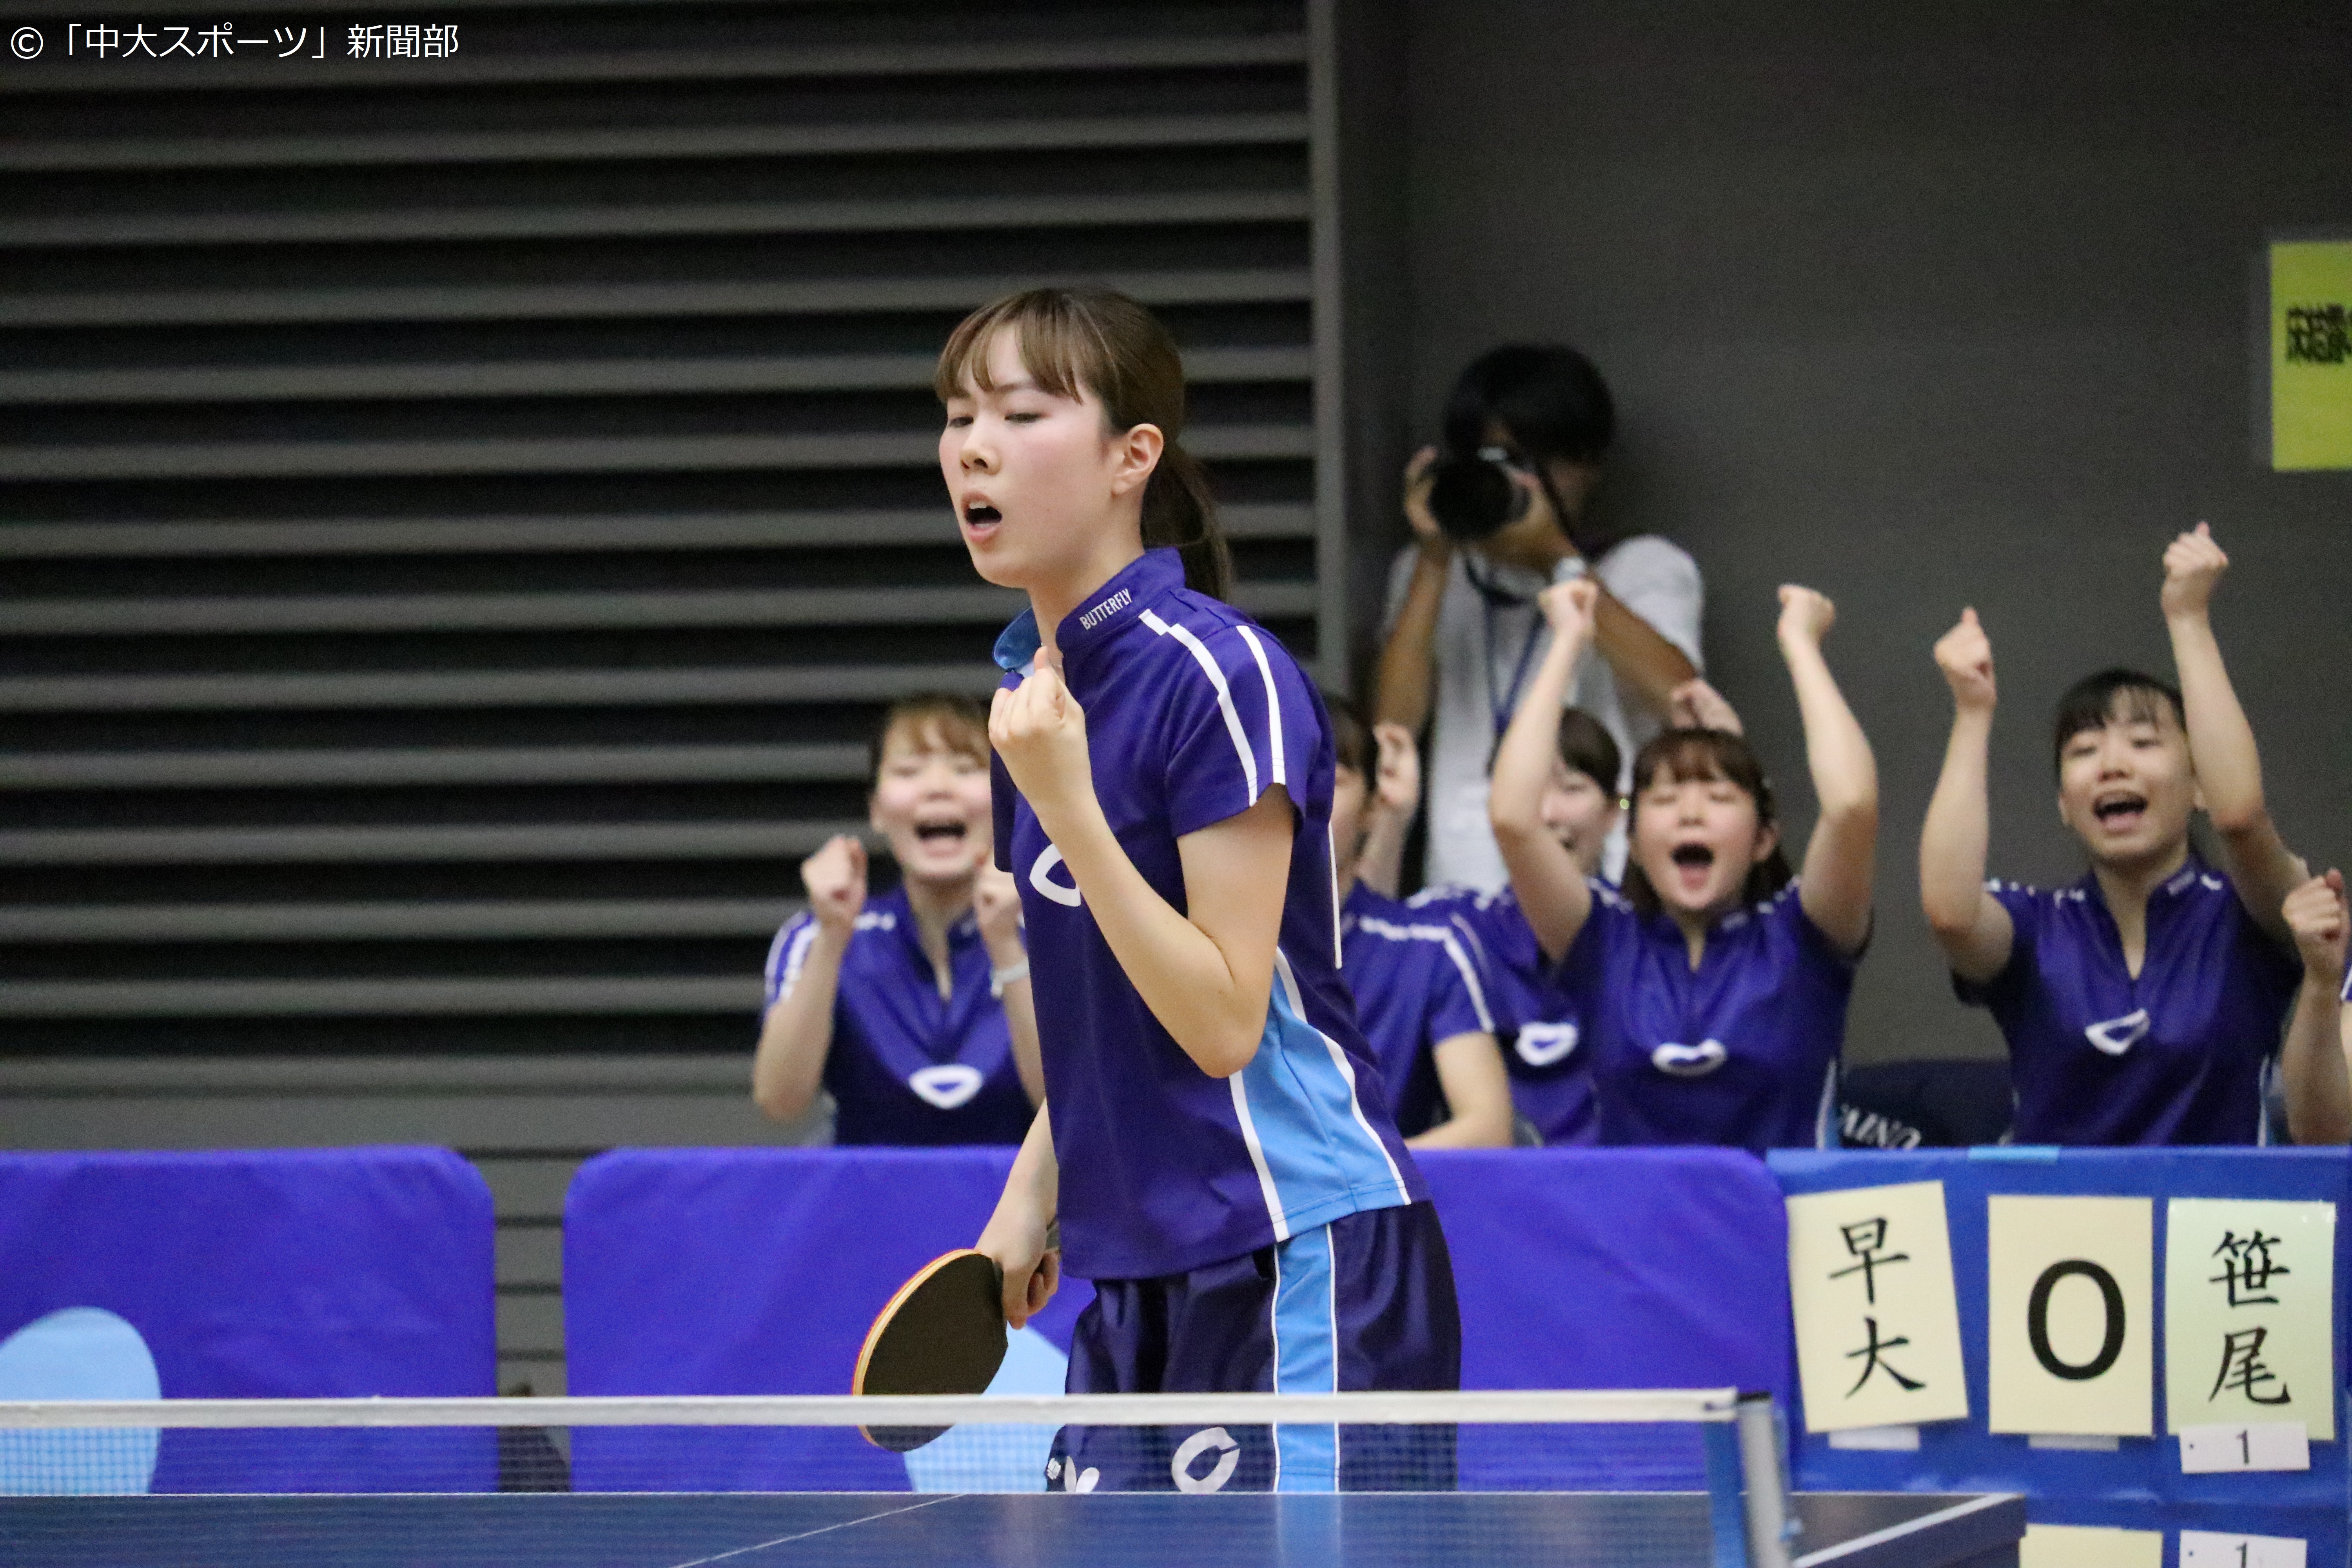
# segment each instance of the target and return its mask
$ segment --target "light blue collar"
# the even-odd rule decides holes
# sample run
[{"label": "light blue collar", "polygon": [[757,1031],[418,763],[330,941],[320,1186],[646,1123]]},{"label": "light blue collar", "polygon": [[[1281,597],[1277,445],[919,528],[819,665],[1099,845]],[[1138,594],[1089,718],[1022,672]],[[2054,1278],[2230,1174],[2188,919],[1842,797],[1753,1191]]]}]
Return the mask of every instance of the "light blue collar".
[{"label": "light blue collar", "polygon": [[994,644],[992,655],[995,663],[1007,673],[1021,674],[1028,669],[1041,647],[1042,640],[1034,609],[1024,609],[1002,632]]}]

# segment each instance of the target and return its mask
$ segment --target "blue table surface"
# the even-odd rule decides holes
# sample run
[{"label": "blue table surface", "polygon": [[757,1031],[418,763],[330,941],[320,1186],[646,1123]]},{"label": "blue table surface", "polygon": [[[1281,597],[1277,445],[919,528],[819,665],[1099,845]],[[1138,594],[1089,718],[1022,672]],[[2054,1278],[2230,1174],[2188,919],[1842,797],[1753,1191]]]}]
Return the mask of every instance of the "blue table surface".
[{"label": "blue table surface", "polygon": [[[181,1496],[0,1499],[0,1559],[16,1568],[103,1563],[127,1568],[174,1568],[197,1563],[533,1568],[753,1568],[868,1565],[1146,1568],[1244,1568],[1255,1564],[1537,1568],[1681,1568],[1711,1563],[1706,1497],[1695,1493],[1363,1493],[1331,1496],[733,1494],[506,1494],[478,1496]],[[1902,1494],[1801,1495],[1798,1563],[1843,1545],[1836,1568],[1995,1568],[2011,1563],[2025,1521],[2021,1500]],[[1894,1538],[1855,1548],[1856,1542],[1880,1531]]]}]

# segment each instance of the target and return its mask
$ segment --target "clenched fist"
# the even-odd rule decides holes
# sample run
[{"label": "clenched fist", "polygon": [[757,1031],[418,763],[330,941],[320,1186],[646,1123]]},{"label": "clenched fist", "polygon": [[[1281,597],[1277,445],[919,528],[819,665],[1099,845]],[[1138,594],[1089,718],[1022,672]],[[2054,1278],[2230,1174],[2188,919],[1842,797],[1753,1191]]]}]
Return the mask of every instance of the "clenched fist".
[{"label": "clenched fist", "polygon": [[834,837],[801,865],[801,876],[808,896],[811,912],[819,924],[845,936],[852,930],[866,899],[867,854],[864,845],[854,837],[844,835]]},{"label": "clenched fist", "polygon": [[1539,595],[1540,607],[1556,638],[1590,641],[1593,629],[1600,585],[1587,574],[1548,587]]},{"label": "clenched fist", "polygon": [[1413,735],[1404,725],[1391,721],[1375,725],[1371,732],[1377,750],[1373,798],[1379,808],[1389,813],[1409,815],[1418,806],[1420,793],[1420,761]]},{"label": "clenched fist", "polygon": [[1432,471],[1440,453],[1434,446],[1422,447],[1411,459],[1404,472],[1403,510],[1416,542],[1425,551],[1443,552],[1450,549],[1450,543],[1427,504],[1435,481]]},{"label": "clenched fist", "polygon": [[1782,584],[1778,591],[1781,609],[1777,631],[1782,637],[1798,637],[1817,646],[1825,638],[1834,623],[1836,610],[1832,601],[1816,590],[1797,584]]},{"label": "clenched fist", "polygon": [[2345,884],[2341,872],[2332,869],[2293,889],[2284,903],[2283,915],[2293,932],[2308,973],[2339,992],[2344,980],[2348,931],[2352,932],[2352,910],[2347,910]]},{"label": "clenched fist", "polygon": [[989,727],[990,741],[1023,796],[1026,798],[1050,839],[1073,810],[1094,798],[1084,710],[1054,666],[1042,661],[1017,689],[999,689],[993,698]]},{"label": "clenched fist", "polygon": [[1018,960],[1013,956],[1021,948],[1021,904],[1016,882],[1011,873],[998,868],[992,858],[984,861],[976,874],[973,890],[973,909],[979,931],[992,960],[1002,964]]},{"label": "clenched fist", "polygon": [[2212,538],[2209,525],[2200,521],[2193,531],[2179,535],[2167,549],[2163,560],[2165,576],[2160,596],[2162,611],[2168,617],[2202,616],[2208,611],[2211,597],[2229,563],[2227,556]]},{"label": "clenched fist", "polygon": [[1972,607],[1964,609],[1961,620],[1935,645],[1934,657],[1953,692],[1956,704],[1964,710],[1991,711],[1997,700],[1992,656],[1989,639]]}]

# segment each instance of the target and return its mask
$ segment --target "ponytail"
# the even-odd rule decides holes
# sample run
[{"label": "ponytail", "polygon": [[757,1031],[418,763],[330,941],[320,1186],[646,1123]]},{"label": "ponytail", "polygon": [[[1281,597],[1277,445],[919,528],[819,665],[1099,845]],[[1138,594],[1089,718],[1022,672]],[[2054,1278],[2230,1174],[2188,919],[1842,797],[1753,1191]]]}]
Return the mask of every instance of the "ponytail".
[{"label": "ponytail", "polygon": [[1183,562],[1187,588],[1222,600],[1230,596],[1234,566],[1204,468],[1181,445],[1186,399],[1181,355],[1166,329],[1143,305],[1112,289],[1036,289],[999,299],[969,315],[952,332],[937,365],[934,386],[942,403],[958,395],[967,382],[989,391],[985,356],[997,329],[1015,329],[1024,366],[1041,387],[1057,395],[1075,396],[1083,389],[1097,395],[1111,430],[1122,434],[1146,423],[1159,428],[1163,437],[1162,453],[1147,484],[1142,504],[1141,542],[1147,549],[1175,548]]},{"label": "ponytail", "polygon": [[1171,435],[1148,482],[1143,504],[1142,542],[1148,548],[1173,547],[1181,552],[1188,589],[1220,599],[1231,597],[1233,570],[1230,548],[1217,519],[1216,506],[1202,465]]}]

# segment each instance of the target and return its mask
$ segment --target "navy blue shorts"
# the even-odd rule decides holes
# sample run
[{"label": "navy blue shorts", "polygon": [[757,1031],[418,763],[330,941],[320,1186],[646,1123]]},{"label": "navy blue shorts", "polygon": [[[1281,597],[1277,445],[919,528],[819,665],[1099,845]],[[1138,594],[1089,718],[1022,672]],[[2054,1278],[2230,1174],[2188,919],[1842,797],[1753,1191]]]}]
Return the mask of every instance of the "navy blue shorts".
[{"label": "navy blue shorts", "polygon": [[[1246,1392],[1315,1393],[1365,1390],[1456,1390],[1460,1383],[1461,1335],[1451,1259],[1434,1208],[1427,1202],[1353,1214],[1255,1252],[1169,1277],[1096,1282],[1097,1297],[1076,1322],[1066,1384],[1068,1393]],[[1286,1426],[1210,1429],[1066,1426],[1056,1436],[1047,1471],[1049,1486],[1071,1491],[1441,1490],[1454,1487],[1454,1436],[1452,1427]]]}]

